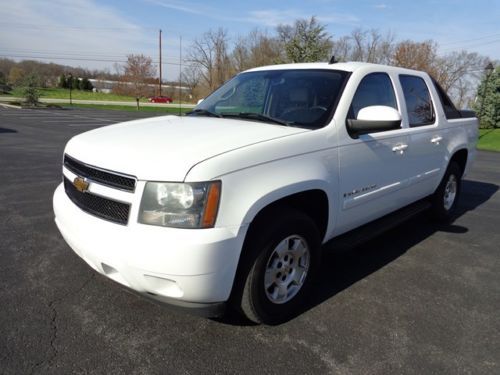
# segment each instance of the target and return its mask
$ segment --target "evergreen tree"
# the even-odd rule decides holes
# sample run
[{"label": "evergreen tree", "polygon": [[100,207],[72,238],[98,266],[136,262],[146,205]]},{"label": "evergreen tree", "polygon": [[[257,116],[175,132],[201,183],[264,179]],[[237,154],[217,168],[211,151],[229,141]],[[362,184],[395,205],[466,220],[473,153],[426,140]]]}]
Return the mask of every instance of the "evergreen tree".
[{"label": "evergreen tree", "polygon": [[500,128],[500,65],[492,72],[484,76],[481,83],[478,88],[477,95],[477,99],[474,105],[474,108],[480,120],[480,127],[485,128]]},{"label": "evergreen tree", "polygon": [[39,77],[34,74],[29,74],[24,81],[23,89],[22,93],[26,103],[29,105],[37,106],[40,95],[38,88],[39,82]]},{"label": "evergreen tree", "polygon": [[58,87],[61,88],[68,88],[68,85],[66,77],[64,74],[60,74],[62,75],[59,77]]}]

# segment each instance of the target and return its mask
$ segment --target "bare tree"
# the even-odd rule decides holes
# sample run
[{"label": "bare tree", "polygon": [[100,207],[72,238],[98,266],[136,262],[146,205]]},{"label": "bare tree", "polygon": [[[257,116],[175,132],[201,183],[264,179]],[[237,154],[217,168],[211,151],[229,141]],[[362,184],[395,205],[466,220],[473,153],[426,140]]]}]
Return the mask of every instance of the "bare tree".
[{"label": "bare tree", "polygon": [[425,71],[437,78],[438,73],[436,61],[437,61],[437,44],[431,40],[429,40],[422,42],[415,42],[408,40],[401,42],[397,45],[392,59],[392,63],[397,66],[418,70]]},{"label": "bare tree", "polygon": [[191,95],[193,95],[196,99],[197,95],[196,91],[199,85],[201,78],[201,73],[199,67],[196,65],[187,65],[183,70],[181,74],[181,79],[182,83],[188,87]]},{"label": "bare tree", "polygon": [[134,96],[137,98],[148,96],[154,91],[149,84],[154,83],[154,78],[156,74],[156,69],[150,57],[145,56],[142,54],[131,54],[127,56],[127,62],[122,67],[118,66],[114,66],[118,73],[122,70],[123,74],[120,80],[120,85],[113,89],[115,92]]},{"label": "bare tree", "polygon": [[441,56],[437,52],[437,44],[431,40],[423,42],[415,42],[406,40],[398,44],[395,51],[392,63],[395,65],[418,70],[426,71],[437,80],[443,89],[447,91],[458,107],[463,107],[470,106],[471,102],[475,95],[476,88],[479,82],[480,77],[488,59],[475,53],[470,53],[466,51],[454,52]]},{"label": "bare tree", "polygon": [[227,80],[232,75],[232,71],[228,51],[228,40],[227,33],[224,29],[220,28],[216,31],[209,30],[199,38],[195,40],[188,55],[188,59],[191,63],[199,66],[201,77],[201,83],[205,86],[206,90],[210,92],[214,90]]},{"label": "bare tree", "polygon": [[365,30],[359,28],[352,31],[350,35],[341,37],[333,41],[332,54],[336,56],[337,60],[342,61],[357,61],[387,64],[391,60],[395,45],[395,35],[389,31],[386,35],[382,35],[377,29]]},{"label": "bare tree", "polygon": [[281,61],[282,57],[280,46],[278,39],[267,35],[267,33],[257,29],[255,29],[246,37],[240,37],[237,41],[234,47],[231,55],[235,71],[238,72],[255,67],[275,64]]}]

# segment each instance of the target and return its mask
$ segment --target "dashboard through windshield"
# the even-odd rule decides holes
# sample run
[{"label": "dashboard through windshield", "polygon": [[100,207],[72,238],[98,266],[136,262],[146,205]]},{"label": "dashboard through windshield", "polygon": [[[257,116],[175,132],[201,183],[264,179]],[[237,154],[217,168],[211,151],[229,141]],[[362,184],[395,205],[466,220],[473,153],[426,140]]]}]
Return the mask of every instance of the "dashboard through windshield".
[{"label": "dashboard through windshield", "polygon": [[199,104],[189,115],[200,116],[210,116],[246,119],[277,124],[315,129],[320,128],[328,124],[331,119],[348,73],[343,71],[319,69],[274,70],[249,72],[239,74],[215,91]]}]

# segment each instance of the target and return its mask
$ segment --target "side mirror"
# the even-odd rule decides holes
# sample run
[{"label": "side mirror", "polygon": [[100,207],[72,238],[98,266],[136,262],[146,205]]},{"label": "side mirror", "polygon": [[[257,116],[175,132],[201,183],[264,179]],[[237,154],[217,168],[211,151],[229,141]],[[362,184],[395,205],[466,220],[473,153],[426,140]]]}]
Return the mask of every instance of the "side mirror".
[{"label": "side mirror", "polygon": [[356,119],[347,119],[347,127],[350,134],[354,136],[376,132],[393,130],[401,128],[401,116],[397,110],[391,107],[385,106],[368,106],[360,110]]},{"label": "side mirror", "polygon": [[197,102],[197,106],[198,105],[205,99],[203,97],[201,100],[200,98]]}]

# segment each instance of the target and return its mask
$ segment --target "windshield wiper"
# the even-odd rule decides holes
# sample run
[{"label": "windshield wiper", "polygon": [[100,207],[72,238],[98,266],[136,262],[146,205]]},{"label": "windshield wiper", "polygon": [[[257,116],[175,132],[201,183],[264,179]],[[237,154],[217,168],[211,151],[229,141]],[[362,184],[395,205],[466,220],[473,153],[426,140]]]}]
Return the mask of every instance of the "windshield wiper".
[{"label": "windshield wiper", "polygon": [[232,117],[257,120],[264,122],[269,122],[286,126],[290,126],[295,123],[293,122],[289,122],[271,117],[263,114],[250,112],[241,112],[237,113],[223,113],[222,116],[225,117]]},{"label": "windshield wiper", "polygon": [[204,109],[196,109],[194,110],[186,113],[186,115],[194,114],[201,115],[221,118],[222,117],[221,115],[211,111]]}]

